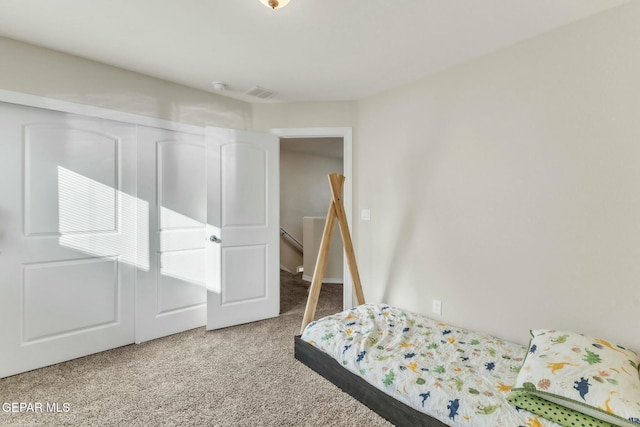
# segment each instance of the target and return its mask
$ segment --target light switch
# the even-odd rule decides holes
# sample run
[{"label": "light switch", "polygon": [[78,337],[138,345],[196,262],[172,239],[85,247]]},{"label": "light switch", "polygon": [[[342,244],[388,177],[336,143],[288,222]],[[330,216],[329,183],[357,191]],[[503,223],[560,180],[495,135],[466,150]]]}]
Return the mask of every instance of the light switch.
[{"label": "light switch", "polygon": [[442,302],[439,300],[434,299],[432,302],[432,312],[439,315],[442,313]]},{"label": "light switch", "polygon": [[369,221],[371,218],[370,213],[370,209],[362,209],[361,214],[361,220],[365,221]]}]

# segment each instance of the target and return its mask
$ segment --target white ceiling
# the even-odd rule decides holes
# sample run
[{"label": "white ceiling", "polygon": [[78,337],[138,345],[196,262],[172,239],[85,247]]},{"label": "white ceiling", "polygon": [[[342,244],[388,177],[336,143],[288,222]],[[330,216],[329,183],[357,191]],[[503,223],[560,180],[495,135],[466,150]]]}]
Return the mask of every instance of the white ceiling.
[{"label": "white ceiling", "polygon": [[88,58],[207,91],[213,91],[211,81],[225,82],[229,87],[225,95],[252,102],[261,102],[244,94],[257,84],[277,93],[268,102],[351,100],[360,99],[416,79],[630,1],[624,0],[294,0],[285,8],[273,11],[265,7],[257,0],[0,0],[0,35]]}]

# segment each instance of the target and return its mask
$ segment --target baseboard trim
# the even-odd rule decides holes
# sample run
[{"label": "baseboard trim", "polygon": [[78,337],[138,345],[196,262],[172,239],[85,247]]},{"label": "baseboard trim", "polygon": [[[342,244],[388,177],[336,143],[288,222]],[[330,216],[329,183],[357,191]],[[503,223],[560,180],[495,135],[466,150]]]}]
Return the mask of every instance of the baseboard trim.
[{"label": "baseboard trim", "polygon": [[289,269],[285,267],[285,266],[281,264],[280,266],[280,270],[286,271],[287,272],[291,274],[297,274],[293,272]]},{"label": "baseboard trim", "polygon": [[[343,279],[341,278],[329,278],[325,277],[324,279],[323,277],[323,283],[338,284],[343,284]],[[304,275],[303,273],[302,280],[309,282],[312,282],[313,277],[312,276]]]}]

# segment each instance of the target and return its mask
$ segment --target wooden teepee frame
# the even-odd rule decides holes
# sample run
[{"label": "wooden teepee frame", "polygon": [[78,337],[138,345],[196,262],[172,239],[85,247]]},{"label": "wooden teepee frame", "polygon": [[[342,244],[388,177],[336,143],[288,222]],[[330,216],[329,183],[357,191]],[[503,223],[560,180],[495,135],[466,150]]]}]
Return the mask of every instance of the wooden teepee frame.
[{"label": "wooden teepee frame", "polygon": [[327,260],[328,253],[335,222],[337,218],[344,247],[344,252],[347,259],[349,269],[352,279],[358,305],[364,304],[365,302],[355,257],[352,240],[350,234],[342,199],[342,194],[345,178],[342,174],[334,173],[328,176],[332,197],[327,215],[324,229],[316,263],[303,320],[301,328],[301,334],[305,328],[314,318]]}]

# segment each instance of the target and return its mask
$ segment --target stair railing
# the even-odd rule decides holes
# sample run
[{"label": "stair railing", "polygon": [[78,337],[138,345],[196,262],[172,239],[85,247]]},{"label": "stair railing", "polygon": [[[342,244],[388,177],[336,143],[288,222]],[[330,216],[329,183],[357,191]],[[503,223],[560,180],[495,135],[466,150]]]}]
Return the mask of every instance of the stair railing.
[{"label": "stair railing", "polygon": [[292,235],[288,232],[282,227],[280,227],[280,236],[295,249],[301,254],[303,254],[303,245]]}]

